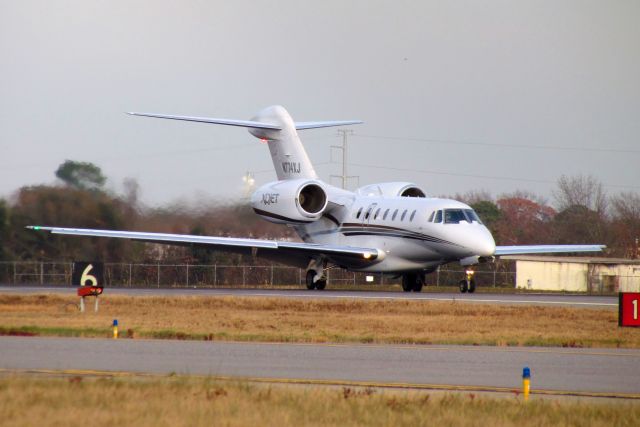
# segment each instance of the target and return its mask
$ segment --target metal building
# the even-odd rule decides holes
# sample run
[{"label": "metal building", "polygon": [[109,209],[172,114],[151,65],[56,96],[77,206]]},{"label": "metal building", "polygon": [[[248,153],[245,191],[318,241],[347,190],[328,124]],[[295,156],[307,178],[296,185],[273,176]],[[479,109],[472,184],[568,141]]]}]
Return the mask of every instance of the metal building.
[{"label": "metal building", "polygon": [[506,256],[501,259],[515,260],[516,264],[516,288],[555,291],[591,292],[597,293],[606,292],[640,292],[640,260],[593,257],[543,256]]}]

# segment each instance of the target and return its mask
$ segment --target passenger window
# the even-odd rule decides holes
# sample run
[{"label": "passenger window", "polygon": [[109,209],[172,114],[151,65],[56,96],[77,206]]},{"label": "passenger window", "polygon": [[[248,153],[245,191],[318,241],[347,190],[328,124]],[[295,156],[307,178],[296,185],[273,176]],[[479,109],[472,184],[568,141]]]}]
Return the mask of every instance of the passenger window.
[{"label": "passenger window", "polygon": [[362,207],[357,211],[356,218],[358,218],[359,219],[363,209]]},{"label": "passenger window", "polygon": [[387,217],[390,209],[386,209],[383,216],[383,220],[386,220]]},{"label": "passenger window", "polygon": [[407,210],[404,210],[401,216],[401,221],[404,221],[405,217],[407,213]]},{"label": "passenger window", "polygon": [[437,223],[441,223],[442,221],[442,210],[438,210],[435,216],[434,222]]},{"label": "passenger window", "polygon": [[428,222],[432,222],[435,215],[435,211],[433,211],[430,215],[428,219]]},{"label": "passenger window", "polygon": [[416,213],[416,210],[414,210],[411,215],[410,217],[410,221],[413,221]]},{"label": "passenger window", "polygon": [[368,220],[371,212],[371,208],[369,208],[366,212],[365,216],[365,220]]},{"label": "passenger window", "polygon": [[396,217],[398,212],[398,209],[396,209],[393,214],[392,216],[392,220],[395,220]]},{"label": "passenger window", "polygon": [[381,208],[378,208],[376,212],[375,211],[374,220],[376,220],[377,219],[381,210]]}]

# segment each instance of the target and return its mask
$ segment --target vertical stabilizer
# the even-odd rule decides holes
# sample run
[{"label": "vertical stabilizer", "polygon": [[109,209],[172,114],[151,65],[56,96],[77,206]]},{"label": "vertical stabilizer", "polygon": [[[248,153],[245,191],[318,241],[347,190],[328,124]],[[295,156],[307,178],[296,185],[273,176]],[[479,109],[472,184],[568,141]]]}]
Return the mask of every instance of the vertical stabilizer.
[{"label": "vertical stabilizer", "polygon": [[280,106],[270,106],[259,112],[251,121],[271,124],[280,128],[279,130],[271,129],[249,128],[249,132],[256,137],[267,141],[270,152],[277,176],[278,180],[298,179],[300,178],[317,179],[318,177],[304,148],[299,138],[295,123],[284,107]]},{"label": "vertical stabilizer", "polygon": [[131,115],[175,120],[234,126],[248,128],[251,134],[267,142],[275,168],[278,180],[283,180],[304,178],[309,179],[319,179],[298,136],[297,130],[350,125],[363,123],[357,120],[338,121],[294,122],[284,107],[275,105],[268,107],[259,112],[252,120],[244,120],[171,115],[152,113],[130,112]]}]

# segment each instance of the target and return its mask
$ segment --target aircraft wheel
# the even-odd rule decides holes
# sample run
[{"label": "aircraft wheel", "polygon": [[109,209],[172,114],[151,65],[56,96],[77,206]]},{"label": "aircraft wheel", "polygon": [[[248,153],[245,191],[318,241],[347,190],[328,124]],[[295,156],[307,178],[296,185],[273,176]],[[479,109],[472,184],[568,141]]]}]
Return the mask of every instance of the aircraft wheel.
[{"label": "aircraft wheel", "polygon": [[468,287],[467,282],[466,280],[461,280],[459,283],[459,288],[461,293],[465,293],[468,291]]},{"label": "aircraft wheel", "polygon": [[318,280],[315,284],[316,289],[320,290],[324,290],[326,286],[327,281],[325,280],[327,279],[320,279],[322,280]]},{"label": "aircraft wheel", "polygon": [[313,270],[308,270],[306,276],[306,286],[308,290],[312,290],[316,288],[317,283],[313,283],[315,282],[313,280],[316,274],[317,273]]},{"label": "aircraft wheel", "polygon": [[413,289],[414,284],[415,280],[415,276],[412,274],[404,274],[402,277],[402,287],[404,292],[411,292]]},{"label": "aircraft wheel", "polygon": [[415,276],[415,279],[413,285],[413,289],[411,289],[415,292],[421,292],[424,284],[424,275],[420,274],[419,274]]},{"label": "aircraft wheel", "polygon": [[471,293],[475,292],[476,288],[476,285],[474,280],[470,280],[468,288],[468,292]]}]

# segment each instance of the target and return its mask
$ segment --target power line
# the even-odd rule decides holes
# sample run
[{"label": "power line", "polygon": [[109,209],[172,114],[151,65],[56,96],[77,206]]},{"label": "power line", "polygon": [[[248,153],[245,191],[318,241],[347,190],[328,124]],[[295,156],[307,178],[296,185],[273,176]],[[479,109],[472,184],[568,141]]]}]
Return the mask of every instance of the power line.
[{"label": "power line", "polygon": [[[412,172],[436,175],[459,176],[464,177],[510,181],[530,182],[535,183],[556,184],[556,181],[533,179],[511,177],[482,175],[458,173],[447,172],[415,169],[403,168],[384,166],[365,164],[350,163],[350,165],[355,166],[369,168],[390,170]],[[640,189],[640,186],[621,185],[613,184],[602,184],[603,186],[613,188]]]},{"label": "power line", "polygon": [[554,150],[565,151],[600,152],[625,153],[640,153],[640,150],[630,149],[604,148],[593,148],[585,147],[530,145],[530,144],[521,145],[517,144],[504,144],[496,143],[474,142],[456,140],[421,138],[373,135],[359,134],[354,134],[355,137],[375,139],[382,139],[406,141],[426,142],[431,143],[477,146],[500,147],[526,149]]}]

